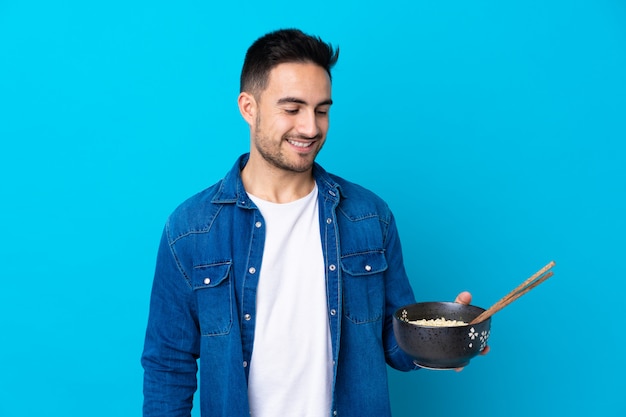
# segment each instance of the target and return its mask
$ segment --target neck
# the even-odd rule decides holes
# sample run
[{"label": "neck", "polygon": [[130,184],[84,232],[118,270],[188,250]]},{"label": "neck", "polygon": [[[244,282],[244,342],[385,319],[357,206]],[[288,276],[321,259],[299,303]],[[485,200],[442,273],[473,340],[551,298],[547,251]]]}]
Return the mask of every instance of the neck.
[{"label": "neck", "polygon": [[291,202],[297,200],[306,196],[313,190],[315,183],[311,169],[304,172],[296,172],[288,171],[272,166],[267,163],[259,163],[251,158],[248,162],[241,173],[242,182],[246,191],[254,196],[270,202],[282,204]]}]

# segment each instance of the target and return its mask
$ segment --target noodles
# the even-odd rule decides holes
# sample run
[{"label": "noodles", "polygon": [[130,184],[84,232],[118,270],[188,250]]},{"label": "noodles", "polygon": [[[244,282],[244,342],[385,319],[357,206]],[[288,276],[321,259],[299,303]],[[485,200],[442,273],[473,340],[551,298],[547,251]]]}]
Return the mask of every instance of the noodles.
[{"label": "noodles", "polygon": [[421,326],[447,327],[463,326],[469,324],[463,321],[453,320],[448,320],[443,317],[440,318],[432,319],[426,319],[414,320],[408,321],[409,323]]}]

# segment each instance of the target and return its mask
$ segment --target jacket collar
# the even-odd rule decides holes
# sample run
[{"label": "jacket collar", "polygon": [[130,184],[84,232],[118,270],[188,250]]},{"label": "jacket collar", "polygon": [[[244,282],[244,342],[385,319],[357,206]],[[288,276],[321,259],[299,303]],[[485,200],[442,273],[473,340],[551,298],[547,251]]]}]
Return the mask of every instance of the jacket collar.
[{"label": "jacket collar", "polygon": [[[249,158],[249,153],[245,153],[239,157],[231,169],[219,184],[219,188],[212,200],[212,203],[223,204],[235,203],[242,208],[252,208],[254,205],[246,193],[241,177],[241,171],[245,166]],[[327,198],[334,200],[339,200],[341,187],[319,164],[314,163],[313,170],[313,174],[318,186],[319,192]]]}]

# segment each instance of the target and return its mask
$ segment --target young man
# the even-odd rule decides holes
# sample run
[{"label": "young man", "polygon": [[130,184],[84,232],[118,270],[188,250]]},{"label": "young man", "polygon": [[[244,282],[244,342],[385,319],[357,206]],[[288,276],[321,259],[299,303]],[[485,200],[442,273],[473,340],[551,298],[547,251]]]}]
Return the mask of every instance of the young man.
[{"label": "young man", "polygon": [[[418,368],[398,347],[392,331],[392,314],[397,308],[415,301],[405,270],[394,217],[385,203],[368,190],[328,173],[313,161],[326,141],[331,103],[331,71],[339,55],[332,46],[297,30],[280,30],[261,37],[248,50],[241,75],[240,112],[250,127],[250,153],[243,155],[221,181],[183,203],[168,219],[159,250],[142,363],[144,367],[144,416],[189,416],[196,387],[197,359],[200,359],[200,404],[203,417],[348,416],[389,417],[390,413],[385,364],[404,371]],[[469,303],[469,294],[463,293],[458,300]]]}]

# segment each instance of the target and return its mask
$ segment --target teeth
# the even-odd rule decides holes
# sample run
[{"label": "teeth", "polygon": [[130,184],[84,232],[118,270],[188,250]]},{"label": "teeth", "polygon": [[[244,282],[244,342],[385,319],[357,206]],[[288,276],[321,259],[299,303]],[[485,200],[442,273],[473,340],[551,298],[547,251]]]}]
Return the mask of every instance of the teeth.
[{"label": "teeth", "polygon": [[288,141],[289,143],[297,147],[306,148],[311,146],[312,144],[312,142],[300,142],[289,140]]}]

